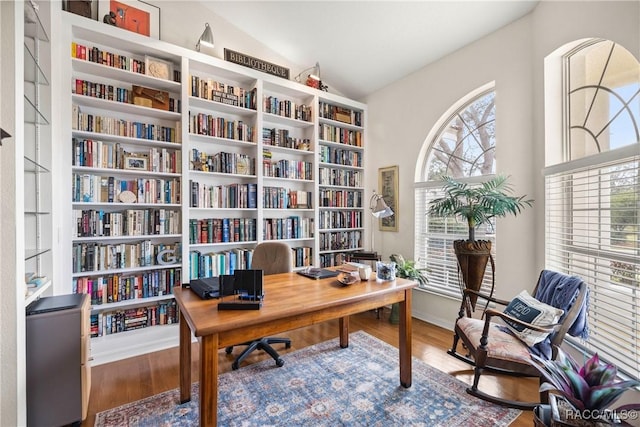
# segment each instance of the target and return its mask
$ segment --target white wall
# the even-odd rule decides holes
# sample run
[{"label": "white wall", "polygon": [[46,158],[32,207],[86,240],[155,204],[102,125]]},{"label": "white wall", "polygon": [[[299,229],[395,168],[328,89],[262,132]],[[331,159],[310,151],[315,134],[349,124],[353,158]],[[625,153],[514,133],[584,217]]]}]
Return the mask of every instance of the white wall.
[{"label": "white wall", "polygon": [[[524,288],[532,289],[544,264],[544,189],[541,171],[544,166],[543,61],[545,56],[568,41],[588,37],[603,37],[619,42],[632,52],[638,52],[640,25],[640,2],[543,2],[529,15],[402,79],[367,97],[368,110],[367,190],[377,188],[377,167],[400,165],[399,229],[397,233],[376,231],[376,248],[386,258],[392,253],[399,253],[413,259],[414,241],[414,209],[413,182],[417,158],[427,133],[450,106],[465,94],[490,81],[496,81],[496,159],[498,172],[512,176],[515,192],[535,198],[534,207],[525,210],[522,215],[498,220],[496,291],[498,297],[510,298]],[[415,290],[413,308],[414,316],[448,327],[452,327],[459,305],[457,301]]]},{"label": "white wall", "polygon": [[205,27],[205,23],[209,23],[213,33],[215,45],[213,49],[203,47],[201,51],[218,58],[224,59],[224,48],[233,50],[268,61],[275,64],[290,68],[291,78],[307,67],[292,63],[270,48],[240,30],[230,22],[219,16],[200,2],[192,1],[158,0],[146,1],[161,8],[161,40],[189,49],[195,50],[195,46]]}]

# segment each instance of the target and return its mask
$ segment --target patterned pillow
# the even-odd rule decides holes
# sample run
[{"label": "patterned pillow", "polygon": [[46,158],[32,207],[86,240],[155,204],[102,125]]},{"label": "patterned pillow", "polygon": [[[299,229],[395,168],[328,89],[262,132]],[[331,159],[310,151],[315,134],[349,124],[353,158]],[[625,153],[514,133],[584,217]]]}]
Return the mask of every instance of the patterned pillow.
[{"label": "patterned pillow", "polygon": [[[511,301],[503,312],[524,322],[536,325],[546,325],[556,323],[563,313],[562,310],[541,302],[530,296],[528,292],[524,290]],[[504,320],[511,331],[529,346],[533,345],[544,340],[549,334],[545,332],[535,331],[514,322]]]}]

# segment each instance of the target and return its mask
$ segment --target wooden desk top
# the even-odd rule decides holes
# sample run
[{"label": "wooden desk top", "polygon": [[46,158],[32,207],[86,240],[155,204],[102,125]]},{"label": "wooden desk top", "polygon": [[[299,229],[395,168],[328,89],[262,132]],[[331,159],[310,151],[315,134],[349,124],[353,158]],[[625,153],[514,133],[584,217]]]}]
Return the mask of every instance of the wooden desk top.
[{"label": "wooden desk top", "polygon": [[243,328],[286,318],[294,318],[299,315],[307,315],[311,312],[337,308],[343,304],[348,304],[396,293],[403,293],[407,290],[417,286],[416,282],[398,278],[394,281],[361,281],[349,286],[342,286],[335,277],[317,280],[308,278],[293,272],[264,276],[264,300],[260,310],[217,310],[217,304],[220,300],[202,300],[188,288],[174,288],[174,295],[192,332],[197,337]]}]

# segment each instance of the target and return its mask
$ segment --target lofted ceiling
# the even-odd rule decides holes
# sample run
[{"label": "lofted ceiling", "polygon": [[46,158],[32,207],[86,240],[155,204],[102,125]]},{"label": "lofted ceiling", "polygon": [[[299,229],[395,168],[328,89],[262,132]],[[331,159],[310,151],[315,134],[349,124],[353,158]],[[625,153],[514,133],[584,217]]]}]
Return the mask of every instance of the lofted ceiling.
[{"label": "lofted ceiling", "polygon": [[201,0],[207,7],[242,31],[288,59],[291,63],[300,65],[300,69],[290,69],[294,76],[304,68],[320,63],[322,82],[329,85],[329,92],[340,93],[350,98],[359,100],[401,78],[528,14],[537,4],[538,0],[466,1],[400,1],[227,1]]}]

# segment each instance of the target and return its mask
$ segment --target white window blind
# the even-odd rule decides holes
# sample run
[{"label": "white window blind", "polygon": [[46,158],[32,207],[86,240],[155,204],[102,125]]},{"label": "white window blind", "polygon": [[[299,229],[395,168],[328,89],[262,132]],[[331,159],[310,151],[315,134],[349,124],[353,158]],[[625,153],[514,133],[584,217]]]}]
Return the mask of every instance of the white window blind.
[{"label": "white window blind", "polygon": [[621,153],[636,153],[617,159],[614,151],[594,156],[586,162],[570,162],[545,170],[546,196],[546,264],[548,268],[581,277],[588,283],[590,290],[589,322],[590,336],[586,342],[576,342],[590,351],[598,353],[601,358],[617,365],[618,369],[636,378],[640,377],[640,158],[636,146],[617,151]]}]

